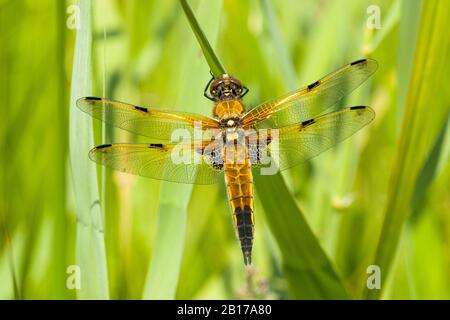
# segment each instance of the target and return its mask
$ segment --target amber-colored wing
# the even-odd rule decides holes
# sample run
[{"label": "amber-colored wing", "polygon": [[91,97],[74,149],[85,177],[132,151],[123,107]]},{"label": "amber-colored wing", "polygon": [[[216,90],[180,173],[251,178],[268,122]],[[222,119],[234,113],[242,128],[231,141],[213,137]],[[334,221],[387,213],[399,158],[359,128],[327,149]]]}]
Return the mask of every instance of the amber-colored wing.
[{"label": "amber-colored wing", "polygon": [[95,118],[103,121],[106,123],[140,135],[156,139],[170,141],[172,133],[175,129],[186,129],[192,134],[194,130],[194,126],[201,130],[211,129],[219,127],[218,121],[205,116],[180,112],[170,111],[166,111],[150,108],[141,107],[121,102],[95,97],[86,97],[77,100],[77,104],[78,108]]},{"label": "amber-colored wing", "polygon": [[180,183],[199,184],[212,184],[218,182],[223,175],[221,168],[214,167],[211,163],[210,159],[202,155],[203,146],[199,146],[192,144],[139,144],[118,143],[116,144],[107,144],[95,147],[89,153],[89,158],[97,163],[119,171],[151,178],[156,179]]},{"label": "amber-colored wing", "polygon": [[[250,141],[259,141],[249,145],[250,154],[256,155],[251,160],[254,167],[265,167],[269,165],[269,160],[274,162],[279,170],[284,170],[314,157],[352,135],[373,120],[375,116],[374,112],[371,108],[362,106],[348,108],[309,120],[290,126],[265,132],[259,131],[258,138],[255,139],[250,137]],[[266,159],[263,164],[261,159]]]},{"label": "amber-colored wing", "polygon": [[264,103],[247,112],[243,117],[243,122],[244,128],[257,127],[255,128],[270,127],[278,128],[298,123],[313,118],[332,106],[359,86],[376,71],[378,65],[375,60],[367,59],[359,60],[347,65],[302,89],[295,91],[273,100]]}]

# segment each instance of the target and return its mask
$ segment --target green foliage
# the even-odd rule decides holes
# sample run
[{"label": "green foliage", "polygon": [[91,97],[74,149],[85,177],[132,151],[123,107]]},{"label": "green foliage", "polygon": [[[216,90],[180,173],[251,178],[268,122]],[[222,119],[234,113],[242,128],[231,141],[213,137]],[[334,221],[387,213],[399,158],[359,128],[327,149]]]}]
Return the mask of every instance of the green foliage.
[{"label": "green foliage", "polygon": [[80,299],[107,299],[109,295],[106,266],[103,219],[101,212],[98,185],[95,165],[85,155],[85,151],[93,144],[93,136],[92,119],[79,111],[76,107],[76,101],[79,97],[91,95],[91,70],[92,66],[91,59],[91,2],[87,0],[79,0],[80,14],[80,26],[75,42],[71,85],[70,108],[70,161],[74,193],[76,202],[77,219],[76,254],[76,263],[80,269],[81,278],[80,288],[77,293]]},{"label": "green foliage", "polygon": [[[0,94],[5,122],[1,127],[0,232],[0,299],[73,298],[173,299],[294,298],[450,299],[450,286],[448,245],[450,241],[449,91],[445,88],[450,76],[447,60],[450,51],[448,38],[450,3],[437,0],[318,1],[274,0],[178,1],[137,0],[79,0],[81,29],[68,29],[66,22],[72,13],[65,12],[72,2],[51,0],[33,1],[0,1],[1,56]],[[240,79],[250,90],[244,101],[248,107],[310,83],[346,63],[367,56],[376,59],[380,67],[375,76],[337,107],[369,104],[377,114],[373,123],[346,141],[309,162],[272,177],[256,177],[256,222],[253,269],[246,270],[233,228],[224,185],[202,186],[178,185],[115,172],[90,163],[86,153],[94,144],[148,140],[101,124],[75,109],[75,99],[87,95],[104,96],[140,105],[211,115],[212,103],[202,96],[211,71],[216,75],[226,71]],[[368,265],[381,266],[381,290],[367,290]],[[67,289],[68,266],[79,265],[81,272],[81,290]],[[368,6],[377,4],[381,11],[381,29],[367,28]]]}]

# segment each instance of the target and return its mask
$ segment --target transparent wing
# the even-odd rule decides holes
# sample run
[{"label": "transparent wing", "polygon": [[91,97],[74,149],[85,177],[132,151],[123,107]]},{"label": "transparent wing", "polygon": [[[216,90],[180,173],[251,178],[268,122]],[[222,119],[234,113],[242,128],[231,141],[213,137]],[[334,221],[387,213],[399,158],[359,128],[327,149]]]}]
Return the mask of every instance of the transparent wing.
[{"label": "transparent wing", "polygon": [[258,128],[267,127],[273,127],[278,128],[297,123],[313,118],[332,106],[359,86],[375,72],[378,65],[375,60],[367,59],[359,60],[347,65],[302,89],[294,91],[276,99],[266,102],[254,108],[246,113],[243,117],[243,124],[245,128],[254,127]]},{"label": "transparent wing", "polygon": [[277,166],[279,170],[284,170],[314,157],[337,144],[341,141],[349,137],[373,120],[375,116],[375,112],[370,107],[358,106],[344,109],[297,124],[279,129],[271,130],[264,133],[259,132],[257,139],[249,139],[252,141],[259,141],[248,148],[258,155],[253,158],[258,160],[253,162],[253,167],[265,167],[269,165],[269,161],[273,161]]},{"label": "transparent wing", "polygon": [[87,97],[77,100],[77,104],[78,108],[95,118],[103,121],[106,123],[140,135],[156,139],[170,141],[172,133],[175,129],[187,129],[192,135],[194,130],[194,126],[201,130],[211,129],[219,127],[218,122],[211,118],[205,116],[193,114],[171,111],[166,111],[155,109],[141,107],[121,102],[95,97]]},{"label": "transparent wing", "polygon": [[218,182],[223,175],[221,168],[215,168],[211,163],[210,159],[206,159],[202,154],[202,150],[205,146],[192,144],[135,144],[119,143],[117,144],[107,144],[95,147],[89,153],[90,159],[97,163],[119,171],[133,174],[155,179],[164,180],[173,182],[195,184],[212,184]]}]

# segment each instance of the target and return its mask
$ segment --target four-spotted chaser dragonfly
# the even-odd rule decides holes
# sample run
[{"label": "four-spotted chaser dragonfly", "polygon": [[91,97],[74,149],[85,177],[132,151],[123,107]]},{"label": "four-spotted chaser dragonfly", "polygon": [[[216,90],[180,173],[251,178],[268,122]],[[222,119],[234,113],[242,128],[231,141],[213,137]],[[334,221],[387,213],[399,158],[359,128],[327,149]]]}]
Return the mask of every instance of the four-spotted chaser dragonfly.
[{"label": "four-spotted chaser dragonfly", "polygon": [[[90,151],[88,156],[95,162],[120,171],[152,178],[181,183],[211,184],[224,179],[234,222],[246,265],[251,263],[254,232],[254,197],[252,169],[263,167],[262,161],[263,155],[277,155],[276,163],[278,170],[283,170],[315,156],[355,133],[374,119],[375,113],[371,108],[364,106],[354,106],[325,114],[321,114],[355,89],[377,70],[377,61],[369,59],[362,59],[349,64],[302,89],[297,90],[270,101],[263,103],[248,111],[244,108],[243,97],[249,91],[239,80],[226,74],[210,80],[204,91],[205,96],[214,102],[213,117],[201,115],[143,107],[97,97],[85,97],[78,100],[77,105],[81,110],[104,122],[139,135],[161,140],[168,143],[120,143],[99,145]],[[188,143],[175,143],[171,140],[174,131],[178,129],[192,133],[196,128],[204,132],[211,130],[215,131],[214,138],[196,140]],[[200,161],[174,161],[173,153],[181,145],[183,150],[200,157]]]}]

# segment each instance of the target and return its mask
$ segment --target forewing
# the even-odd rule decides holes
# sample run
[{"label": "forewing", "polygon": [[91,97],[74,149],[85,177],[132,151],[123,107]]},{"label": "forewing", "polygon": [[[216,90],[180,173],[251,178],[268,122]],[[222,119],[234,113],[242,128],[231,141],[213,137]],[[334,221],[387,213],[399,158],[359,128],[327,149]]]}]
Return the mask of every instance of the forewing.
[{"label": "forewing", "polygon": [[97,163],[119,171],[155,179],[163,180],[180,183],[199,184],[212,184],[218,182],[223,174],[222,169],[212,167],[210,160],[205,158],[202,154],[202,150],[205,146],[193,144],[135,144],[120,143],[116,144],[109,144],[97,146],[89,152],[89,158]]},{"label": "forewing", "polygon": [[243,118],[243,124],[245,128],[255,127],[256,128],[271,127],[278,128],[297,123],[313,118],[335,104],[359,86],[375,72],[378,65],[376,61],[371,59],[359,60],[347,65],[302,89],[294,91],[276,99],[264,103],[254,108],[245,114]]},{"label": "forewing", "polygon": [[150,108],[141,107],[121,102],[95,97],[86,97],[78,100],[77,105],[80,109],[95,118],[103,121],[106,123],[131,132],[144,136],[156,139],[170,141],[173,132],[177,129],[186,129],[193,136],[194,126],[200,130],[214,129],[219,127],[218,122],[211,118],[205,116],[187,113],[172,111],[166,111]]}]

